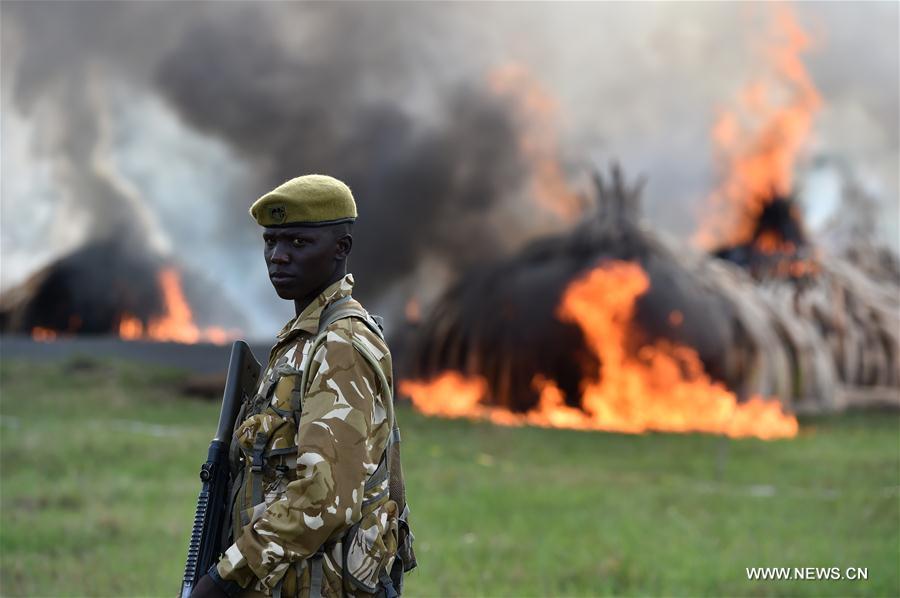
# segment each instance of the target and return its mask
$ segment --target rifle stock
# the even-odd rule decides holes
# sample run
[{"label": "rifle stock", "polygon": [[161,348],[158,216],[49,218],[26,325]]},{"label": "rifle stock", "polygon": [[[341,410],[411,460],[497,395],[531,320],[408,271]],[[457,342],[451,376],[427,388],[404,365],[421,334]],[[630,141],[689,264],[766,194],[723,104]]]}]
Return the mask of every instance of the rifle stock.
[{"label": "rifle stock", "polygon": [[182,584],[180,598],[188,598],[199,580],[215,562],[225,547],[221,545],[222,527],[228,516],[228,494],[230,469],[228,461],[229,447],[238,412],[244,399],[254,394],[261,368],[248,345],[243,341],[235,341],[232,347],[223,399],[216,433],[210,444],[207,459],[200,469],[201,488],[198,498]]}]

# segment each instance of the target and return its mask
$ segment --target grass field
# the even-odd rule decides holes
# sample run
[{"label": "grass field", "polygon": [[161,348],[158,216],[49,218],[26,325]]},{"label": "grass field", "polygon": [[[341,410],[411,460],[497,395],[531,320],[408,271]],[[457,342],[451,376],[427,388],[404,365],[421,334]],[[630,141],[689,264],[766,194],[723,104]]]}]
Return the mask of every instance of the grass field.
[{"label": "grass field", "polygon": [[[408,578],[408,596],[534,596],[559,595],[900,596],[900,421],[897,414],[858,414],[803,421],[799,438],[789,441],[726,440],[702,435],[623,435],[536,429],[511,429],[467,422],[429,419],[401,406],[404,459],[421,567]],[[177,395],[180,373],[120,364],[29,365],[5,360],[0,369],[0,483],[0,593],[4,596],[174,596],[179,586],[198,486],[197,474],[217,418],[218,404]],[[747,581],[745,567],[867,567],[868,581]]]}]

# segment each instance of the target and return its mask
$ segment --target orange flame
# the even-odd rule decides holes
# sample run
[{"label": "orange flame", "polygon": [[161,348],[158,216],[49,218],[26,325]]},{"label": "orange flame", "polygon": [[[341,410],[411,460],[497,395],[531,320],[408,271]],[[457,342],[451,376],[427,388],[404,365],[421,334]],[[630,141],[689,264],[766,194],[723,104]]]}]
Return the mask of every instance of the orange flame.
[{"label": "orange flame", "polygon": [[556,100],[522,64],[510,63],[494,69],[488,75],[489,86],[495,94],[509,99],[521,123],[521,131],[519,141],[520,150],[530,166],[532,194],[542,208],[567,223],[573,222],[583,211],[583,201],[575,191],[570,188],[559,160],[560,153],[556,127],[558,108]]},{"label": "orange flame", "polygon": [[200,338],[200,331],[194,323],[192,313],[182,290],[178,273],[173,268],[167,268],[160,272],[159,281],[163,292],[163,296],[166,312],[164,316],[150,322],[147,328],[147,333],[150,338],[163,341],[172,341],[186,343],[196,343]]},{"label": "orange flame", "polygon": [[707,212],[694,241],[707,248],[724,243],[735,245],[750,240],[754,218],[774,194],[787,196],[792,188],[795,161],[809,138],[814,116],[821,104],[821,98],[801,59],[801,54],[808,50],[811,44],[810,38],[801,28],[789,7],[780,5],[775,8],[770,47],[766,51],[771,71],[768,76],[751,82],[738,96],[736,110],[722,111],[713,127],[712,135],[721,167],[728,174],[709,199],[713,210]]},{"label": "orange flame", "polygon": [[448,371],[430,381],[403,381],[399,387],[422,413],[441,416],[480,418],[504,425],[530,425],[640,433],[650,430],[673,432],[703,432],[737,437],[780,438],[796,436],[798,428],[796,419],[783,411],[780,403],[756,397],[740,404],[735,394],[707,375],[697,353],[692,348],[665,340],[658,340],[633,354],[627,349],[637,298],[649,288],[649,279],[639,265],[627,262],[611,262],[593,270],[567,288],[557,313],[562,320],[574,322],[582,329],[589,347],[596,353],[602,368],[597,382],[583,381],[580,409],[564,405],[563,392],[551,381],[537,377],[532,381],[540,395],[538,406],[522,415],[486,403],[488,387],[483,379]]},{"label": "orange flame", "polygon": [[119,329],[119,336],[125,340],[135,340],[140,339],[143,335],[143,324],[139,318],[127,314],[123,314],[120,320]]},{"label": "orange flame", "polygon": [[126,313],[120,316],[118,335],[125,340],[134,340],[143,339],[163,342],[167,341],[190,344],[202,341],[217,344],[224,344],[240,335],[239,331],[214,327],[200,328],[194,323],[191,309],[182,289],[179,273],[173,268],[164,268],[159,275],[159,284],[163,293],[164,313],[162,317],[151,319],[145,326],[140,318]]},{"label": "orange flame", "polygon": [[57,333],[55,330],[43,327],[34,327],[31,331],[32,338],[36,341],[43,342],[49,342],[54,341],[57,337]]}]

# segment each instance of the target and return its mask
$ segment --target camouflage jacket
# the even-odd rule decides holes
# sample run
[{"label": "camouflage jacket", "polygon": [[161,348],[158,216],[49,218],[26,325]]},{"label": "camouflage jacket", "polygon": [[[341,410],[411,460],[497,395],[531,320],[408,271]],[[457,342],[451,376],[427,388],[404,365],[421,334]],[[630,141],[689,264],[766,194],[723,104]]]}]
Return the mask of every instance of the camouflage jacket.
[{"label": "camouflage jacket", "polygon": [[[234,541],[217,565],[219,575],[248,589],[243,595],[307,596],[320,577],[322,596],[342,596],[342,571],[345,555],[355,579],[361,580],[363,585],[344,586],[344,594],[367,595],[377,584],[379,572],[392,564],[397,544],[396,504],[387,499],[387,480],[369,487],[387,445],[391,429],[390,389],[380,389],[379,377],[351,341],[361,342],[380,365],[391,386],[391,359],[387,346],[365,323],[354,317],[338,320],[325,329],[325,341],[317,346],[309,367],[305,392],[300,393],[303,366],[317,336],[320,316],[328,305],[351,294],[354,278],[349,274],[329,287],[279,333],[255,398],[242,407],[231,448],[234,475],[232,525]],[[355,532],[344,547],[345,531],[358,522]]]}]

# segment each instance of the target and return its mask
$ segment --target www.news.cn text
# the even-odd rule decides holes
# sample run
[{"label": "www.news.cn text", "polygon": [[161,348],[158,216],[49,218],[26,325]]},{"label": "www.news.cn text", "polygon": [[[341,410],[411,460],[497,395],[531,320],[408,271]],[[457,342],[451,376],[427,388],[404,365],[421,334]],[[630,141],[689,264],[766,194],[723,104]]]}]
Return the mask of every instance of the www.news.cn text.
[{"label": "www.news.cn text", "polygon": [[868,580],[868,567],[863,567],[746,567],[746,573],[748,580]]}]

